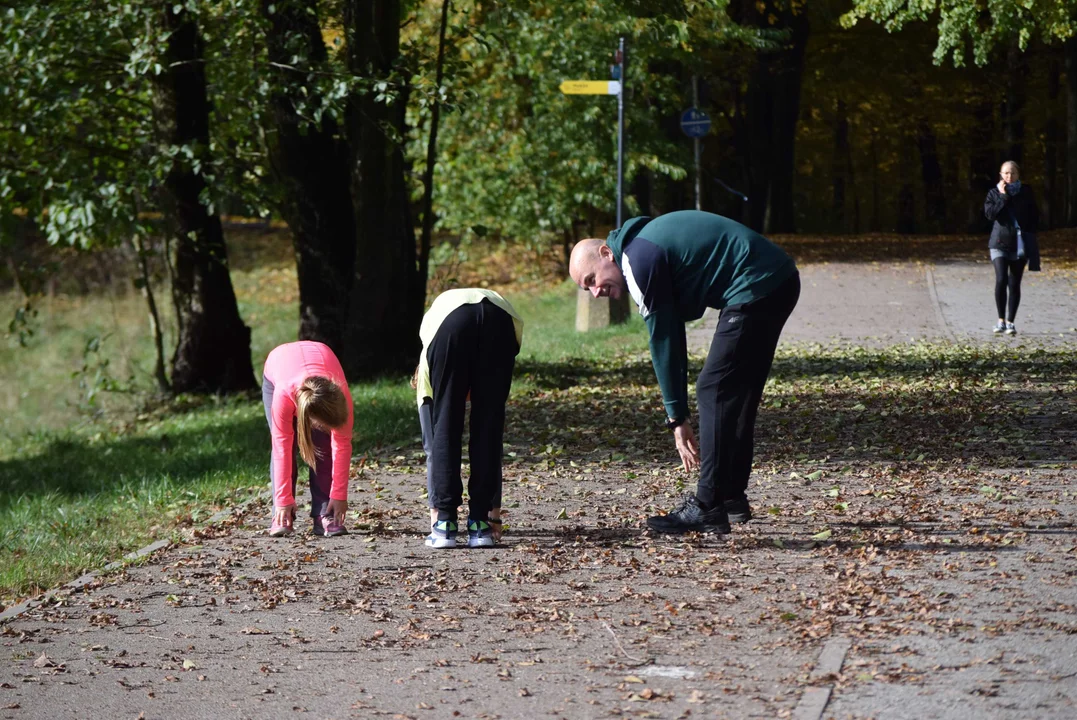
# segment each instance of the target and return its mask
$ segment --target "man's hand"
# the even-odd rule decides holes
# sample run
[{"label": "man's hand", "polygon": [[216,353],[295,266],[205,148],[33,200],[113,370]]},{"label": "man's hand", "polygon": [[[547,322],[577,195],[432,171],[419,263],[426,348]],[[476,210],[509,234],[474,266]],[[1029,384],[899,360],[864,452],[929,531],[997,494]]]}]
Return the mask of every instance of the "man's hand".
[{"label": "man's hand", "polygon": [[287,528],[292,528],[295,517],[295,503],[284,506],[275,506],[274,508],[272,521],[274,525]]},{"label": "man's hand", "polygon": [[698,469],[700,464],[698,447],[692,426],[687,420],[673,430],[677,450],[682,460],[683,470],[690,472]]},{"label": "man's hand", "polygon": [[1000,180],[997,185],[998,190],[1002,195],[1006,195],[1006,185],[1005,181]]},{"label": "man's hand", "polygon": [[326,512],[326,516],[332,516],[338,524],[343,524],[348,508],[348,504],[347,500],[342,500],[332,499],[327,503]]}]

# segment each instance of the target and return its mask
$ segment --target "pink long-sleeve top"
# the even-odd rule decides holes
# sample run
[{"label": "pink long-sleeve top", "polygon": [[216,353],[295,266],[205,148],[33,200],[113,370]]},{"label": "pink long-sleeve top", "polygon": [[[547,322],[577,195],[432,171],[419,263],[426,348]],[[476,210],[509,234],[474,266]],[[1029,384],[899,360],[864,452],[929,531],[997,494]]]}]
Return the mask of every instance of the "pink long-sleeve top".
[{"label": "pink long-sleeve top", "polygon": [[317,376],[325,377],[338,385],[344,394],[348,409],[346,422],[342,427],[330,430],[332,465],[331,499],[346,500],[352,449],[353,403],[345,376],[339,361],[329,347],[319,342],[301,341],[279,346],[271,351],[264,366],[264,375],[274,386],[270,417],[273,465],[273,494],[275,506],[286,506],[295,503],[291,485],[292,452],[294,441],[293,420],[297,417],[296,391],[308,377]]}]

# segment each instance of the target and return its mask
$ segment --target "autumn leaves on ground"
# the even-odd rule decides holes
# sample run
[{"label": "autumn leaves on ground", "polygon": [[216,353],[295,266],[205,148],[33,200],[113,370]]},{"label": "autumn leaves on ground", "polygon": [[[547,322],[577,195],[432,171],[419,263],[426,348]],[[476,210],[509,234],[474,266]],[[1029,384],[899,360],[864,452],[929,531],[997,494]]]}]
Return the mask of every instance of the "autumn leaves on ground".
[{"label": "autumn leaves on ground", "polygon": [[[845,700],[867,692],[881,698],[906,686],[942,698],[948,686],[989,716],[1006,697],[1005,683],[1060,676],[1050,642],[1077,634],[1073,603],[1076,419],[1077,365],[1068,346],[913,344],[882,349],[785,345],[780,349],[760,414],[750,495],[757,519],[726,537],[657,538],[642,531],[645,516],[670,509],[695,482],[676,466],[672,440],[662,427],[659,397],[639,321],[594,339],[577,339],[570,329],[572,288],[520,294],[535,319],[525,340],[542,349],[520,356],[508,414],[505,467],[507,530],[503,548],[435,553],[421,546],[425,511],[422,452],[406,422],[409,398],[371,392],[355,402],[357,415],[387,413],[398,432],[370,445],[353,468],[351,537],[319,540],[305,533],[277,542],[264,536],[269,507],[263,500],[219,527],[179,529],[176,544],[150,562],[101,579],[82,592],[60,594],[4,631],[36,687],[17,701],[27,713],[111,677],[125,689],[105,705],[150,716],[165,700],[196,715],[229,687],[241,714],[263,715],[303,709],[325,716],[392,714],[417,718],[452,710],[467,716],[723,716],[789,716],[816,679],[809,673],[825,640],[841,636],[852,642],[830,709],[859,718],[876,714]],[[252,478],[258,471],[258,413],[232,405],[221,409],[249,437]],[[316,665],[323,681],[341,680],[342,698],[306,695],[297,665]],[[106,454],[132,443],[168,456],[160,435],[107,439],[92,452]],[[1039,716],[1064,717],[1073,700],[1044,690]],[[365,664],[359,681],[347,666],[314,653],[355,653]],[[31,457],[17,471],[32,472]]]}]

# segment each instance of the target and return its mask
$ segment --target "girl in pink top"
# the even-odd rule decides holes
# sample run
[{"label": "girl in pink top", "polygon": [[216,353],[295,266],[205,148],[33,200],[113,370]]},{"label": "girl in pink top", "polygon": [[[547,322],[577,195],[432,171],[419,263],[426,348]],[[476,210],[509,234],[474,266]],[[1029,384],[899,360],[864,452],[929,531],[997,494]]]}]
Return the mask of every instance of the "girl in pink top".
[{"label": "girl in pink top", "polygon": [[344,526],[352,445],[353,406],[347,382],[338,359],[328,346],[318,342],[300,341],[279,346],[270,353],[264,366],[262,393],[272,444],[270,468],[274,508],[270,536],[281,536],[292,532],[295,515],[295,492],[298,473],[296,455],[300,455],[310,468],[309,478],[312,500],[311,514],[315,534],[334,536],[348,533]]}]

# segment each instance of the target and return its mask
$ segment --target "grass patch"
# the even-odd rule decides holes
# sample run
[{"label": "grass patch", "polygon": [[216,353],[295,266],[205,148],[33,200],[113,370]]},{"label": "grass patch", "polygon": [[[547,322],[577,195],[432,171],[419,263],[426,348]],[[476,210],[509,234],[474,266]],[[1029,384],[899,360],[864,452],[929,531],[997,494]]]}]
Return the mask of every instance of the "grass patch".
[{"label": "grass patch", "polygon": [[243,499],[262,488],[268,444],[260,409],[248,399],[231,399],[141,423],[136,431],[123,434],[88,427],[71,431],[34,433],[6,443],[0,454],[0,598],[6,603],[68,580],[85,570],[100,566],[175,529],[202,521],[222,505]]},{"label": "grass patch", "polygon": [[647,351],[647,336],[644,322],[637,312],[631,312],[628,322],[583,334],[575,331],[575,315],[578,289],[571,281],[567,280],[553,289],[541,292],[506,295],[525,322],[523,343],[517,364],[561,362],[570,359],[591,361],[617,355]]},{"label": "grass patch", "polygon": [[[144,301],[134,293],[109,292],[86,296],[60,296],[35,298],[33,305],[37,315],[29,322],[33,333],[22,347],[14,338],[0,339],[0,375],[12,382],[0,398],[0,438],[15,438],[28,432],[76,427],[110,412],[130,409],[136,402],[134,394],[101,391],[109,383],[129,390],[146,392],[152,389],[153,358]],[[11,318],[18,302],[13,293],[0,296],[0,317]]]}]

